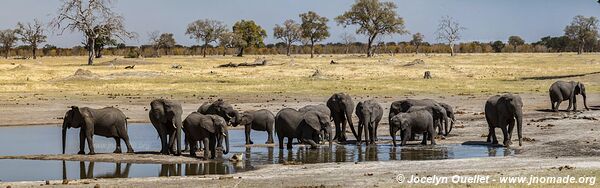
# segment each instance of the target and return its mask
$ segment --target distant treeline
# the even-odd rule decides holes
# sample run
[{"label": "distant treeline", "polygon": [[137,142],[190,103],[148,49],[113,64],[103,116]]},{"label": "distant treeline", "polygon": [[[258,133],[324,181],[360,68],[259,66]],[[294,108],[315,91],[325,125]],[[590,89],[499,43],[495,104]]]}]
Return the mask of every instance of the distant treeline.
[{"label": "distant treeline", "polygon": [[[529,44],[523,44],[514,46],[501,41],[489,42],[474,42],[456,44],[455,49],[457,53],[531,53],[574,52],[578,51],[577,43],[564,36],[560,37],[544,37],[540,41]],[[155,57],[163,55],[202,55],[202,46],[188,46],[176,45],[171,48],[166,48],[158,49],[151,45],[133,46],[127,46],[123,44],[102,49],[98,55],[122,56],[131,58],[142,57]],[[357,42],[348,45],[340,43],[331,43],[315,45],[315,54],[357,54],[366,52],[366,44]],[[77,46],[70,48],[60,48],[50,45],[47,45],[37,50],[37,54],[44,56],[85,56],[89,52],[82,46]],[[417,47],[407,42],[388,42],[375,45],[375,54],[410,53],[417,53]],[[275,43],[246,49],[244,53],[252,55],[285,55],[287,50],[285,43]],[[450,49],[447,44],[434,44],[424,43],[419,46],[418,53],[450,53]],[[207,54],[212,55],[236,55],[238,48],[226,48],[208,45],[207,50]],[[22,45],[11,49],[8,56],[28,57],[32,56],[32,51],[29,46]],[[306,45],[293,45],[291,49],[291,54],[310,54],[310,46]],[[584,51],[589,52],[600,52],[600,42],[585,45]]]}]

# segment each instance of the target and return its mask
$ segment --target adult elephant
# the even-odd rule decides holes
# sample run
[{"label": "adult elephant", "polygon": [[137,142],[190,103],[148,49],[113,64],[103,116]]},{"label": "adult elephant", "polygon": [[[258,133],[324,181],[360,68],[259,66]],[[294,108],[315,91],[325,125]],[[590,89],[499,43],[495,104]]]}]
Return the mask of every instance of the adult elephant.
[{"label": "adult elephant", "polygon": [[557,112],[562,101],[569,100],[569,105],[566,111],[569,111],[573,106],[573,111],[576,111],[577,107],[576,99],[576,95],[581,94],[583,98],[583,102],[586,110],[589,110],[586,100],[586,93],[584,84],[580,82],[576,82],[572,81],[568,82],[562,81],[557,81],[552,84],[549,90],[549,93],[551,101],[551,106],[553,111]]},{"label": "adult elephant", "polygon": [[[166,155],[170,154],[181,155],[181,141],[182,119],[182,115],[183,111],[181,105],[174,101],[163,99],[156,99],[151,102],[150,105],[149,117],[158,134],[161,141],[161,153]],[[173,150],[175,139],[177,143],[176,146],[176,150]]]},{"label": "adult elephant", "polygon": [[274,123],[275,119],[274,115],[271,111],[264,109],[253,111],[246,111],[241,114],[241,119],[239,123],[240,125],[244,125],[245,129],[245,138],[246,144],[254,144],[250,137],[251,130],[261,131],[265,131],[269,134],[267,139],[266,144],[270,144],[274,143],[273,139]]},{"label": "adult elephant", "polygon": [[98,135],[110,138],[114,138],[116,145],[115,153],[121,153],[120,143],[122,138],[125,141],[128,153],[132,153],[134,152],[130,144],[127,129],[127,118],[123,112],[116,108],[110,107],[99,109],[94,109],[86,107],[80,108],[76,106],[71,106],[71,109],[67,111],[63,119],[62,132],[62,153],[65,154],[66,136],[67,129],[72,128],[80,128],[80,149],[78,154],[85,154],[85,141],[87,140],[89,152],[88,154],[91,155],[95,154],[93,142],[93,135]]},{"label": "adult elephant", "polygon": [[332,145],[331,129],[328,117],[323,113],[316,111],[300,112],[291,108],[284,108],[278,112],[275,118],[275,128],[278,138],[279,144],[279,148],[283,149],[284,138],[288,138],[287,148],[291,150],[294,137],[303,143],[311,145],[311,148],[318,148],[319,134],[322,129],[329,135],[329,145]]},{"label": "adult elephant", "polygon": [[362,131],[364,127],[365,137],[365,141],[366,145],[374,144],[377,139],[377,129],[380,121],[381,121],[383,114],[383,109],[380,104],[373,100],[366,100],[368,101],[359,102],[356,107],[356,114],[359,120],[358,127],[358,134],[357,145],[361,144]]},{"label": "adult elephant", "polygon": [[445,108],[440,105],[437,101],[430,99],[420,99],[422,100],[414,99],[406,99],[404,100],[396,101],[391,104],[389,114],[389,120],[396,115],[400,113],[404,113],[409,111],[409,109],[415,106],[419,106],[430,107],[432,108],[431,112],[433,117],[434,127],[438,127],[438,134],[442,134],[446,136],[451,128],[448,128],[448,116]]},{"label": "adult elephant", "polygon": [[491,142],[493,145],[498,143],[495,133],[495,128],[499,128],[502,130],[504,138],[504,146],[507,147],[513,143],[511,141],[513,129],[515,125],[515,121],[516,119],[518,134],[519,146],[523,145],[522,144],[522,123],[523,115],[522,110],[523,104],[520,96],[511,94],[506,94],[502,95],[497,95],[490,97],[487,101],[485,105],[485,114],[489,129],[487,140],[487,142]]},{"label": "adult elephant", "polygon": [[345,135],[346,131],[346,123],[348,123],[355,138],[359,138],[354,128],[352,120],[352,114],[354,110],[354,104],[352,100],[351,96],[345,93],[335,93],[330,97],[326,103],[331,112],[331,115],[334,121],[335,127],[335,138],[340,142],[345,142],[347,139]]},{"label": "adult elephant", "polygon": [[[298,110],[298,111],[303,112],[314,111],[318,111],[327,115],[328,119],[329,117],[331,122],[331,112],[329,108],[325,105],[323,104],[319,104],[317,105],[307,105],[299,109]],[[320,136],[320,141],[322,142],[326,140],[328,140],[327,135],[324,131],[321,131]]]},{"label": "adult elephant", "polygon": [[211,103],[207,102],[206,102],[201,105],[197,111],[198,112],[206,115],[211,114],[218,115],[225,119],[225,121],[229,123],[233,126],[236,127],[239,123],[240,117],[241,119],[239,112],[232,107],[232,106],[221,99],[219,99]]},{"label": "adult elephant", "polygon": [[[185,134],[185,138],[186,142],[191,143],[196,143],[199,141],[203,141],[204,149],[204,154],[205,158],[208,158],[210,152],[210,158],[214,159],[216,155],[216,148],[221,146],[224,139],[226,147],[222,154],[227,154],[229,151],[229,136],[228,132],[227,123],[223,118],[217,115],[205,115],[198,112],[192,112],[183,122],[183,129]],[[190,155],[196,157],[197,144],[191,144],[190,151]]]}]

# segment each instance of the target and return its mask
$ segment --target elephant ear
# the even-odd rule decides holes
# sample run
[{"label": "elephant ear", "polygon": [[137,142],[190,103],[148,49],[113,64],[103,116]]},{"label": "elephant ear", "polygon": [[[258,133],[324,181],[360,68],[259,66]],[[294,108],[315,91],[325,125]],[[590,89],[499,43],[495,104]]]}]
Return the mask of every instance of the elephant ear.
[{"label": "elephant ear", "polygon": [[319,131],[321,128],[321,122],[320,118],[316,112],[312,111],[305,113],[304,117],[302,122],[306,124],[308,126],[312,128],[317,131]]},{"label": "elephant ear", "polygon": [[206,118],[201,118],[200,127],[204,128],[206,130],[211,133],[215,133],[216,131],[215,125],[213,121],[213,117],[212,117],[209,115],[207,115]]}]

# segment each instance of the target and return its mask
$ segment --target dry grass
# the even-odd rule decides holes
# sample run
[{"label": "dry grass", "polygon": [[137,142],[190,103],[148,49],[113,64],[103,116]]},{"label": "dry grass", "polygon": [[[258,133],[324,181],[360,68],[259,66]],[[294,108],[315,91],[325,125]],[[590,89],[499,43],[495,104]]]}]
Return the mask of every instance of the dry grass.
[{"label": "dry grass", "polygon": [[[107,57],[97,60],[98,65],[90,66],[85,65],[85,57],[46,57],[35,60],[10,60],[0,59],[0,88],[4,96],[26,93],[30,94],[41,93],[52,96],[112,94],[153,95],[243,95],[260,93],[264,94],[305,95],[327,95],[333,92],[344,91],[354,94],[371,95],[438,94],[489,94],[501,92],[536,93],[546,93],[549,86],[556,79],[523,79],[527,77],[539,77],[573,75],[600,72],[600,54],[577,55],[573,54],[461,54],[455,58],[444,54],[424,55],[402,54],[393,56],[387,55],[367,59],[358,55],[327,55],[312,59],[307,56],[248,56],[243,58],[215,56],[204,58],[197,56],[180,56],[149,59],[129,59],[125,61],[142,61],[154,63],[139,64],[132,70],[123,69],[129,62],[112,66],[107,63],[100,64],[120,57]],[[587,84],[589,92],[600,92],[597,74],[568,78],[559,78],[565,80],[579,80]],[[258,58],[265,58],[270,63],[266,66],[226,68],[216,68],[219,64],[253,62]],[[77,69],[86,69],[98,75],[99,79],[65,79],[75,73]],[[416,59],[422,59],[426,63],[409,66],[404,65]],[[424,71],[431,71],[433,79],[428,80],[422,79]],[[317,68],[322,74],[317,78],[310,78]],[[171,69],[172,64],[181,64],[184,69]],[[339,64],[329,65],[330,60],[334,60]]]}]

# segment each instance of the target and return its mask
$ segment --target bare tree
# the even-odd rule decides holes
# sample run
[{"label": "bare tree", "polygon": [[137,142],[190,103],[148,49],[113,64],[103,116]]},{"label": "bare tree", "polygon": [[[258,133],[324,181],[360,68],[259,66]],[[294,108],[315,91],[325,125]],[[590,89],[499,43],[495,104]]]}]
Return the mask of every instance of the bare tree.
[{"label": "bare tree", "polygon": [[349,48],[352,44],[352,43],[356,42],[356,40],[355,36],[349,33],[345,32],[341,34],[340,37],[345,46],[345,54],[348,54],[349,52]]},{"label": "bare tree", "polygon": [[219,37],[219,46],[223,47],[223,54],[221,55],[225,56],[228,48],[233,48],[235,47],[237,42],[240,41],[238,36],[236,35],[232,32],[223,32]]},{"label": "bare tree", "polygon": [[5,58],[8,59],[9,54],[10,50],[14,44],[15,44],[18,39],[18,38],[16,35],[16,31],[11,29],[8,29],[4,30],[0,30],[0,42],[3,46],[5,53]]},{"label": "bare tree", "polygon": [[150,45],[151,45],[154,50],[154,56],[158,57],[159,56],[161,55],[159,53],[160,31],[153,31],[148,33],[147,33]]},{"label": "bare tree", "polygon": [[273,30],[274,30],[274,36],[275,38],[283,40],[286,45],[287,50],[286,55],[290,56],[291,49],[291,45],[295,42],[296,42],[300,41],[301,37],[301,26],[293,20],[289,19],[291,20],[287,20],[283,23],[283,27],[277,24],[276,25]]},{"label": "bare tree", "polygon": [[124,41],[124,38],[133,38],[137,35],[134,33],[126,31],[123,21],[123,17],[112,11],[109,5],[113,2],[110,0],[65,0],[58,11],[58,16],[54,18],[50,25],[56,29],[61,30],[61,34],[66,30],[70,30],[71,32],[78,31],[82,32],[85,35],[86,39],[88,55],[88,65],[92,65],[95,57],[95,47],[96,39],[103,34],[114,36]]},{"label": "bare tree", "polygon": [[448,16],[444,16],[440,21],[438,26],[437,35],[437,39],[439,40],[446,41],[449,46],[450,46],[451,52],[451,56],[455,56],[454,50],[454,46],[456,41],[460,40],[461,36],[460,37],[460,32],[466,29],[466,28],[460,26],[458,22],[455,21],[452,17]]},{"label": "bare tree", "polygon": [[37,48],[40,43],[46,42],[47,37],[44,33],[44,29],[43,25],[39,20],[35,19],[33,24],[31,23],[24,24],[19,22],[17,25],[17,28],[16,33],[20,36],[20,40],[24,43],[29,45],[32,51],[33,60],[34,59],[36,59],[36,52]]},{"label": "bare tree", "polygon": [[379,34],[380,35],[404,34],[408,32],[405,29],[403,18],[399,17],[396,12],[397,5],[392,2],[381,2],[378,0],[357,0],[352,6],[350,10],[335,18],[338,24],[345,27],[351,25],[358,25],[357,34],[362,34],[367,35],[368,39],[367,46],[367,57],[371,57],[374,50],[372,46]]},{"label": "bare tree", "polygon": [[190,38],[195,39],[198,41],[203,41],[204,43],[202,50],[203,52],[203,57],[206,57],[206,49],[210,43],[215,42],[222,33],[227,31],[226,26],[222,22],[214,20],[205,19],[203,20],[198,20],[193,22],[189,24],[186,31],[186,35],[190,35]]}]

